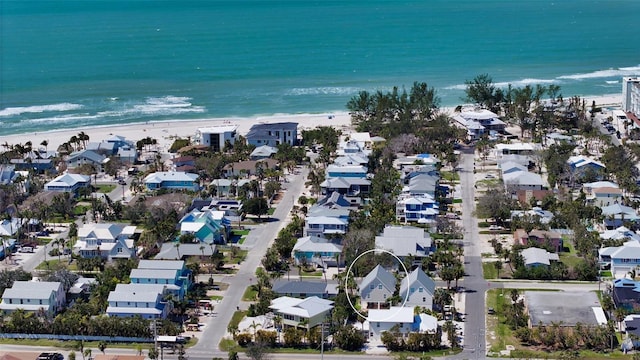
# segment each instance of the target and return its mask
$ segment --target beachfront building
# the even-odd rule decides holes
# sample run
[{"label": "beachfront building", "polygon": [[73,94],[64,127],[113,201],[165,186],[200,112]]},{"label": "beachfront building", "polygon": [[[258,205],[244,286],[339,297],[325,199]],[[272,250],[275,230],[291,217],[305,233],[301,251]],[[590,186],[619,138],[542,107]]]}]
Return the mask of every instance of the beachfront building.
[{"label": "beachfront building", "polygon": [[467,136],[469,140],[479,140],[484,134],[488,134],[500,133],[504,131],[506,123],[499,119],[498,115],[486,109],[477,109],[479,110],[467,111],[463,111],[453,116],[453,118],[456,122],[457,125],[467,130]]},{"label": "beachfront building", "polygon": [[78,174],[64,173],[44,185],[45,191],[64,192],[70,192],[77,195],[79,189],[83,187],[90,187],[90,176]]},{"label": "beachfront building", "polygon": [[66,303],[66,294],[62,285],[60,282],[22,281],[15,281],[11,288],[6,288],[2,296],[2,301],[0,304],[0,310],[6,313],[10,313],[16,310],[21,309],[28,312],[36,312],[43,311],[48,315],[54,315],[59,311],[63,309]]},{"label": "beachfront building", "polygon": [[298,123],[292,122],[283,122],[279,123],[264,123],[254,124],[250,129],[246,136],[247,141],[249,145],[260,146],[267,145],[275,147],[282,144],[296,145],[297,139],[297,131]]},{"label": "beachfront building", "polygon": [[132,237],[135,233],[136,227],[122,224],[104,223],[91,223],[83,224],[78,230],[78,239],[73,247],[76,253],[83,258],[89,258],[100,257],[109,261],[116,259],[129,259],[136,256],[134,241]]},{"label": "beachfront building", "polygon": [[168,189],[173,190],[184,190],[197,191],[199,188],[198,175],[196,174],[181,172],[156,172],[146,176],[144,179],[144,184],[148,190]]},{"label": "beachfront building", "polygon": [[102,172],[104,166],[109,160],[109,158],[102,154],[91,150],[83,150],[70,154],[66,161],[68,169],[74,169],[84,165],[89,165],[95,168],[97,172]]},{"label": "beachfront building", "polygon": [[237,137],[237,132],[238,126],[229,124],[230,125],[212,126],[213,127],[198,128],[195,135],[195,139],[196,143],[210,147],[213,151],[218,152],[222,151],[227,144],[232,146],[234,144]]},{"label": "beachfront building", "polygon": [[635,117],[640,117],[640,77],[623,77],[622,98],[622,111],[629,112],[635,115]]}]

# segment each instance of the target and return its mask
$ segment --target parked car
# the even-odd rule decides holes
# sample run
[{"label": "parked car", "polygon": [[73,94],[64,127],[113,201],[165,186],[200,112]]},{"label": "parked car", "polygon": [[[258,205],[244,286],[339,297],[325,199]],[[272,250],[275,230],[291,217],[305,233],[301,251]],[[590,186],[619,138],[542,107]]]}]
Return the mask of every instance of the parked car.
[{"label": "parked car", "polygon": [[36,233],[36,236],[49,236],[50,234],[48,230],[42,230],[44,231],[40,231]]},{"label": "parked car", "polygon": [[490,231],[496,231],[503,230],[503,227],[502,226],[494,225],[490,225],[489,228]]},{"label": "parked car", "polygon": [[53,353],[43,352],[45,353],[41,353],[37,358],[37,360],[64,360],[64,356],[62,354],[58,353]]},{"label": "parked car", "polygon": [[124,179],[120,179],[119,181],[118,179],[118,184],[121,185],[127,185],[126,181]]},{"label": "parked car", "polygon": [[495,310],[491,307],[489,307],[488,310],[488,314],[492,315],[495,314]]}]

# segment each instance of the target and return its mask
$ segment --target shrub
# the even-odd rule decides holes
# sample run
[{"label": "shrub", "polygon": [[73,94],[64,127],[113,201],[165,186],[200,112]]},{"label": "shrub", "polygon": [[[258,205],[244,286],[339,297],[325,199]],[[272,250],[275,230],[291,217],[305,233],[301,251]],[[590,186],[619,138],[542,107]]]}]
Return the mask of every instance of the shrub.
[{"label": "shrub", "polygon": [[263,344],[266,346],[273,347],[276,345],[277,338],[277,334],[275,331],[259,330],[258,329],[256,336],[256,342]]},{"label": "shrub", "polygon": [[243,347],[247,347],[252,341],[252,335],[248,333],[240,333],[235,336],[235,340],[236,340],[239,346]]}]

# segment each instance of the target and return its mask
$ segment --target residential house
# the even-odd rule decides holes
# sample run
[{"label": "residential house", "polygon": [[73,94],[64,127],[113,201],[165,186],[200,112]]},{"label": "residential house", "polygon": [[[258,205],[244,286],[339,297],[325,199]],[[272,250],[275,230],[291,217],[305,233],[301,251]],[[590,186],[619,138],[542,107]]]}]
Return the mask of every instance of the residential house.
[{"label": "residential house", "polygon": [[380,308],[381,304],[387,303],[388,299],[393,296],[396,289],[396,279],[394,275],[378,264],[372,271],[363,278],[359,285],[361,301],[362,303],[367,305],[367,308]]},{"label": "residential house", "polygon": [[195,173],[195,156],[186,155],[184,156],[178,156],[171,159],[172,167],[173,171],[180,172],[188,172]]},{"label": "residential house", "polygon": [[0,236],[7,237],[13,237],[20,229],[25,223],[25,220],[18,218],[12,217],[9,219],[4,219],[0,221]]},{"label": "residential house", "polygon": [[[313,207],[318,207],[332,209],[341,209],[339,208],[348,209],[353,209],[351,202],[345,199],[344,195],[337,192],[331,192],[331,193],[326,195],[326,196],[315,203]],[[348,212],[346,217],[348,220]]]},{"label": "residential house", "polygon": [[64,308],[66,301],[66,293],[61,282],[24,281],[15,281],[11,288],[6,288],[2,296],[2,301],[0,304],[0,310],[7,313],[13,312],[18,309],[22,309],[28,312],[37,312],[42,310],[47,314],[52,316]]},{"label": "residential house", "polygon": [[439,213],[439,205],[433,196],[427,194],[417,195],[410,195],[407,194],[399,196],[396,205],[396,219],[400,222],[408,223],[411,222],[415,222],[425,224],[434,224]]},{"label": "residential house", "polygon": [[413,324],[415,319],[413,307],[392,307],[388,309],[369,309],[367,319],[369,331],[369,336],[370,340],[380,340],[383,332],[389,331],[396,326],[398,326],[398,331],[405,337],[414,330]]},{"label": "residential house", "polygon": [[325,236],[335,234],[342,235],[346,233],[348,225],[348,219],[344,219],[339,217],[327,216],[307,216],[305,219],[305,224],[304,231],[306,236]]},{"label": "residential house", "polygon": [[272,300],[269,308],[273,310],[274,314],[281,317],[283,326],[298,327],[302,327],[308,330],[313,328],[325,322],[330,316],[333,306],[333,301],[328,300],[313,296],[305,299],[301,299],[284,296]]},{"label": "residential house", "polygon": [[104,171],[104,166],[110,159],[104,155],[103,155],[91,150],[83,150],[70,154],[66,161],[68,169],[72,169],[77,168],[84,165],[90,165],[94,167],[98,172]]},{"label": "residential house", "polygon": [[429,256],[433,249],[433,243],[429,233],[425,229],[411,226],[401,226],[387,225],[384,229],[381,235],[375,236],[375,247],[378,249],[386,250],[391,252],[402,259],[409,256],[414,258],[416,264],[421,263],[422,258]]},{"label": "residential house", "polygon": [[333,163],[339,166],[356,165],[365,166],[368,164],[369,160],[367,155],[363,153],[349,153],[336,158]]},{"label": "residential house", "polygon": [[155,291],[147,291],[134,287],[139,284],[129,284],[132,285],[128,290],[110,291],[108,298],[108,306],[106,312],[108,316],[119,317],[129,317],[140,316],[145,319],[165,319],[171,309],[169,305],[163,298],[162,293]]},{"label": "residential house", "polygon": [[622,190],[616,187],[599,187],[591,190],[591,196],[587,196],[587,200],[593,205],[600,207],[603,207],[621,203],[623,198]]},{"label": "residential house", "polygon": [[115,143],[103,141],[104,142],[89,142],[84,150],[79,152],[85,151],[89,151],[102,156],[107,157],[114,155],[117,151]]},{"label": "residential house", "polygon": [[516,162],[512,161],[506,161],[498,165],[501,171],[503,179],[505,175],[508,174],[516,172],[528,171],[528,167]]},{"label": "residential house", "polygon": [[18,173],[15,170],[16,166],[14,165],[9,165],[4,164],[0,165],[0,185],[5,185],[12,184],[17,177],[18,177]]},{"label": "residential house", "polygon": [[629,314],[631,315],[626,315],[621,324],[622,332],[624,332],[624,339],[621,345],[622,350],[626,353],[631,350],[640,348],[640,314]]},{"label": "residential house", "polygon": [[282,279],[277,279],[273,282],[272,290],[276,295],[300,298],[312,297],[313,296],[325,299],[330,298],[335,298],[338,293],[338,282],[333,280],[325,281],[304,280],[296,279],[292,280]]},{"label": "residential house", "polygon": [[154,258],[156,260],[181,260],[187,257],[198,256],[209,259],[216,251],[216,246],[212,244],[207,245],[199,244],[182,244],[175,246],[180,243],[168,242],[170,243],[163,243],[159,252]]},{"label": "residential house", "polygon": [[551,253],[544,249],[533,247],[531,247],[521,250],[521,254],[524,259],[525,266],[528,267],[550,266],[551,261],[559,261],[559,257],[557,253]]},{"label": "residential house", "polygon": [[436,285],[434,280],[425,273],[419,265],[415,270],[414,270],[405,278],[401,282],[399,295],[403,305],[411,307],[418,306],[423,307],[428,309],[432,309],[435,290]]},{"label": "residential house", "polygon": [[264,123],[254,124],[250,129],[246,136],[247,142],[248,144],[258,146],[267,145],[275,147],[281,144],[297,145],[297,130],[298,124],[294,122],[282,122],[280,123]]},{"label": "residential house", "polygon": [[617,240],[630,241],[632,240],[640,243],[640,235],[623,226],[618,227],[618,228],[610,230],[606,230],[599,234],[602,240]]},{"label": "residential house", "polygon": [[140,292],[153,292],[158,293],[162,295],[163,299],[168,299],[173,296],[173,300],[181,299],[181,287],[177,285],[171,284],[149,284],[121,283],[116,285],[114,291],[119,292],[127,292],[131,293]]},{"label": "residential house", "polygon": [[44,185],[45,191],[64,192],[70,192],[77,195],[79,189],[85,187],[90,187],[90,177],[86,175],[66,173],[64,173]]},{"label": "residential house", "polygon": [[478,110],[467,111],[463,111],[453,116],[453,118],[456,122],[457,125],[467,130],[467,136],[469,140],[476,140],[481,138],[485,134],[489,134],[492,132],[503,132],[507,124],[500,120],[498,115],[486,109],[476,109]]},{"label": "residential house", "polygon": [[353,132],[341,135],[338,142],[337,149],[337,154],[340,156],[348,154],[358,153],[362,153],[368,156],[372,151],[374,143],[379,142],[377,139],[372,138],[368,132]]},{"label": "residential house", "polygon": [[346,165],[342,166],[334,164],[327,165],[326,174],[326,178],[358,178],[363,179],[367,177],[368,170],[367,167],[360,165]]},{"label": "residential house", "polygon": [[593,191],[594,189],[606,187],[611,188],[619,188],[619,185],[613,182],[609,181],[598,181],[594,182],[586,183],[582,184],[582,189],[584,193],[585,193],[587,197],[594,196]]},{"label": "residential house", "polygon": [[274,169],[278,167],[279,161],[269,158],[264,158],[266,159],[240,161],[228,164],[223,167],[223,176],[227,178],[231,178],[235,177],[246,178],[250,177],[256,174],[257,168],[261,167],[264,169]]},{"label": "residential house", "polygon": [[625,277],[613,280],[612,292],[611,294],[616,308],[622,308],[632,313],[638,313],[640,310],[640,282]]},{"label": "residential house", "polygon": [[549,190],[518,190],[516,194],[517,199],[520,204],[527,205],[531,204],[532,199],[535,199],[537,201],[542,201],[545,197],[550,196],[554,196],[553,191]]},{"label": "residential house", "polygon": [[505,185],[506,190],[514,195],[515,195],[517,191],[526,190],[542,190],[544,186],[544,181],[540,175],[538,174],[526,171],[517,171],[509,173],[503,175],[503,181]]},{"label": "residential house", "polygon": [[438,188],[439,180],[439,175],[432,173],[413,172],[406,174],[403,180],[405,185],[402,189],[402,194],[415,195],[428,195],[432,197],[436,197],[436,191]]},{"label": "residential house", "polygon": [[234,181],[230,179],[213,179],[209,185],[209,189],[215,189],[215,195],[219,197],[227,197],[235,195],[235,191],[232,191],[232,186],[234,186]]},{"label": "residential house", "polygon": [[[179,270],[171,269],[132,269],[130,274],[131,284],[160,284],[169,286],[170,285],[177,285],[181,289],[178,293],[180,299],[182,299],[186,292],[185,282]],[[160,259],[155,261],[161,261]]]},{"label": "residential house", "polygon": [[509,161],[508,155],[515,155],[522,156],[530,158],[538,151],[541,149],[540,144],[529,143],[525,143],[517,142],[515,143],[504,143],[496,144],[495,148],[496,158],[500,160],[504,160]]},{"label": "residential house", "polygon": [[123,163],[130,164],[135,164],[138,159],[138,152],[137,150],[134,146],[130,145],[132,146],[127,146],[119,147],[116,154],[117,158]]},{"label": "residential house", "polygon": [[88,223],[81,226],[78,230],[78,239],[73,247],[80,257],[87,258],[100,257],[109,261],[119,258],[128,259],[136,257],[136,249],[134,242],[133,236],[136,230],[136,226],[127,226],[123,224],[103,223]]},{"label": "residential house", "polygon": [[[149,281],[147,280],[160,279],[158,280],[166,279],[173,282],[156,282],[158,283],[179,285],[182,288],[180,296],[183,296],[190,288],[192,284],[192,273],[186,266],[185,261],[179,260],[141,260],[138,264],[138,268],[134,270],[141,270],[162,271],[169,270],[175,272],[175,276],[166,278],[164,274],[159,277],[149,277],[147,278],[139,276],[133,276],[133,270],[130,277],[132,283],[157,283],[154,281]],[[133,281],[134,278],[138,279],[140,281]],[[144,275],[143,271],[138,275]]]},{"label": "residential house", "polygon": [[361,196],[367,195],[370,191],[371,181],[365,178],[349,177],[340,177],[336,178],[328,178],[320,184],[322,196],[335,192],[344,195],[352,203],[358,203]]},{"label": "residential house", "polygon": [[118,135],[113,135],[103,141],[108,143],[112,143],[114,148],[117,152],[119,149],[126,148],[134,148],[135,146],[134,142],[130,140],[127,140],[126,137]]},{"label": "residential house", "polygon": [[570,167],[571,172],[573,177],[576,181],[580,181],[586,177],[595,178],[601,180],[605,171],[605,167],[602,163],[588,157],[581,155],[577,155],[575,156],[571,156],[567,161]]},{"label": "residential house", "polygon": [[550,211],[544,210],[539,207],[534,207],[529,210],[512,210],[510,217],[512,221],[517,218],[527,218],[538,221],[542,224],[549,224],[555,215]]},{"label": "residential house", "polygon": [[195,139],[196,143],[210,147],[215,152],[221,152],[227,144],[234,145],[237,135],[238,125],[230,125],[214,126],[210,127],[198,128],[195,135]]},{"label": "residential house", "polygon": [[616,278],[621,278],[627,276],[628,273],[636,270],[640,264],[640,244],[636,241],[627,241],[622,246],[614,247],[607,247],[599,249],[599,259],[601,266],[610,268],[612,275]]},{"label": "residential house", "polygon": [[535,229],[528,233],[523,229],[517,229],[514,233],[514,243],[525,246],[537,246],[551,249],[552,250],[557,253],[561,252],[563,248],[563,241],[561,234],[552,231],[540,230]]},{"label": "residential house", "polygon": [[220,210],[206,210],[202,211],[194,209],[183,217],[179,222],[180,234],[193,234],[196,241],[201,243],[210,244],[224,244],[229,237],[231,224],[229,220],[225,218],[225,212]]},{"label": "residential house", "polygon": [[547,146],[554,145],[570,144],[574,144],[575,142],[573,136],[567,135],[558,132],[554,132],[546,135],[545,134],[545,138]]},{"label": "residential house", "polygon": [[10,159],[10,163],[15,166],[16,170],[25,171],[33,171],[39,174],[42,174],[46,172],[51,172],[55,173],[55,164],[53,159],[49,158],[45,158],[43,159]]},{"label": "residential house", "polygon": [[184,190],[197,191],[199,188],[198,175],[196,174],[181,172],[156,172],[146,176],[144,179],[144,183],[148,190],[170,189],[171,190]]},{"label": "residential house", "polygon": [[264,146],[259,146],[257,147],[251,152],[250,157],[251,160],[257,160],[269,158],[271,157],[278,152],[278,149],[275,147],[267,145],[262,145]]},{"label": "residential house", "polygon": [[293,248],[291,256],[293,258],[296,265],[305,264],[314,264],[323,268],[330,266],[339,266],[343,261],[338,262],[343,248],[342,246],[322,237],[314,236],[307,236],[305,237],[299,238]]},{"label": "residential house", "polygon": [[619,204],[612,204],[612,205],[601,207],[601,213],[604,218],[603,222],[604,226],[608,229],[616,228],[622,226],[627,222],[637,222],[640,218],[637,214],[634,208],[626,206]]}]

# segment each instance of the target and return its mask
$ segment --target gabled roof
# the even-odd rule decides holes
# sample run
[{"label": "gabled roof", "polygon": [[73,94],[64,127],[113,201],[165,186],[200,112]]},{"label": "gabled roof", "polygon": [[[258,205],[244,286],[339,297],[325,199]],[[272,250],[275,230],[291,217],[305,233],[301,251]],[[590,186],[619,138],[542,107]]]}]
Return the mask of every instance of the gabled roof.
[{"label": "gabled roof", "polygon": [[610,187],[619,188],[618,184],[615,183],[610,181],[599,181],[595,182],[587,183],[582,184],[583,188],[589,188],[593,189],[603,187]]},{"label": "gabled roof", "polygon": [[307,214],[307,218],[324,216],[325,217],[348,218],[350,214],[350,210],[346,208],[329,208],[321,206],[317,206],[317,204],[310,208]]},{"label": "gabled roof", "polygon": [[246,136],[247,140],[257,139],[261,139],[270,138],[274,139],[278,138],[274,135],[269,135],[269,131],[296,131],[297,129],[298,123],[292,122],[282,122],[278,123],[262,123],[254,124],[250,129]]},{"label": "gabled roof", "polygon": [[107,300],[110,302],[112,301],[125,302],[142,302],[155,303],[160,295],[158,292],[145,290],[146,289],[142,288],[137,290],[114,291],[110,292]]},{"label": "gabled roof", "polygon": [[380,265],[377,265],[362,281],[360,285],[361,291],[366,288],[373,283],[377,283],[378,282],[382,283],[385,288],[389,291],[393,293],[395,290],[396,283],[396,279],[394,275],[389,272]]},{"label": "gabled roof", "polygon": [[621,218],[623,215],[626,220],[634,220],[639,219],[634,208],[626,206],[619,204],[611,204],[613,205],[606,206],[601,208],[603,216],[614,216],[617,218]]},{"label": "gabled roof", "polygon": [[176,277],[177,270],[173,269],[132,269],[130,275],[131,280],[135,278],[142,279],[175,279]]},{"label": "gabled roof", "polygon": [[342,219],[337,217],[321,216],[308,216],[305,221],[309,224],[332,225],[342,225],[346,226],[348,222]]},{"label": "gabled roof", "polygon": [[426,274],[421,268],[422,267],[418,267],[410,273],[406,278],[401,281],[400,292],[399,291],[400,298],[404,301],[407,291],[411,288],[416,288],[420,287],[424,288],[427,293],[433,295],[435,291],[435,281]]},{"label": "gabled roof", "polygon": [[517,171],[515,172],[507,173],[503,175],[504,184],[525,185],[540,186],[544,186],[544,182],[542,178],[539,174],[532,173],[527,171]]},{"label": "gabled roof", "polygon": [[640,244],[634,241],[626,243],[622,246],[619,247],[614,251],[610,255],[612,259],[640,259]]},{"label": "gabled roof", "polygon": [[22,299],[49,299],[52,292],[57,292],[62,289],[62,284],[58,282],[24,281],[15,281],[12,287],[5,290],[2,296],[3,298]]},{"label": "gabled roof", "polygon": [[[83,158],[98,164],[102,164],[107,158],[106,156],[99,154],[91,150],[84,150],[76,152],[69,155],[68,162],[73,162]],[[111,148],[113,148],[113,144],[111,144]]]},{"label": "gabled roof", "polygon": [[567,161],[570,165],[576,168],[579,168],[588,165],[593,165],[601,168],[605,168],[604,164],[595,160],[582,155],[578,155],[576,156],[571,156]]},{"label": "gabled roof", "polygon": [[343,195],[335,191],[333,192],[317,202],[316,205],[326,207],[326,206],[335,207],[333,206],[342,207],[350,207],[351,203],[345,199]]},{"label": "gabled roof", "polygon": [[365,166],[359,165],[346,165],[342,166],[334,164],[331,164],[327,166],[326,172],[329,173],[336,172],[343,173],[366,174],[368,170]]},{"label": "gabled roof", "polygon": [[251,152],[250,157],[269,157],[274,154],[278,153],[278,149],[274,147],[266,145],[262,145],[257,147]]},{"label": "gabled roof", "polygon": [[82,239],[88,238],[89,239],[96,239],[111,242],[115,241],[118,236],[123,233],[125,226],[121,224],[105,223],[89,223],[87,224],[83,224],[78,230],[78,237]]}]

